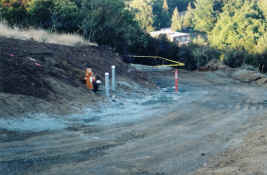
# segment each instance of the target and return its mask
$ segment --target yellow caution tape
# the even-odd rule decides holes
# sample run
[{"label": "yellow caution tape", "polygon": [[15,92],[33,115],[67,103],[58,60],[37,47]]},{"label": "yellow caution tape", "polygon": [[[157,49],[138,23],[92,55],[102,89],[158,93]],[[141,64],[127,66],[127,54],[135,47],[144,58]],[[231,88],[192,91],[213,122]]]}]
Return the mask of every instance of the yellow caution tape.
[{"label": "yellow caution tape", "polygon": [[177,67],[182,65],[178,64],[163,64],[165,65],[161,65],[151,66],[154,67]]},{"label": "yellow caution tape", "polygon": [[157,67],[168,66],[173,67],[180,66],[184,66],[185,64],[181,62],[176,61],[169,59],[158,56],[130,56],[128,57],[139,58],[149,58],[160,59],[171,62],[172,63],[176,63],[174,64],[164,65],[160,65],[154,66],[152,67]]}]

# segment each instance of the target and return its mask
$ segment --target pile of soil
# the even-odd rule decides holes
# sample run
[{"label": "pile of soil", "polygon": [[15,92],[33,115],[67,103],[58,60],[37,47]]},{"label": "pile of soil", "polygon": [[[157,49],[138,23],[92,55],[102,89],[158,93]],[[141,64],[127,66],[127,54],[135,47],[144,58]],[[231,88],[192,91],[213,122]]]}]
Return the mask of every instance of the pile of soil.
[{"label": "pile of soil", "polygon": [[[61,111],[68,112],[69,105],[74,101],[78,102],[82,105],[103,98],[102,96],[88,90],[84,84],[84,80],[85,69],[89,67],[93,70],[104,83],[104,72],[110,72],[111,65],[116,65],[119,78],[129,82],[133,81],[144,85],[148,82],[146,76],[139,72],[131,68],[132,73],[129,73],[129,66],[123,62],[119,55],[113,52],[111,48],[91,46],[83,46],[75,47],[44,43],[40,43],[33,41],[27,41],[14,39],[0,38],[0,117],[4,115],[14,115],[25,112],[40,112],[54,106],[55,109],[50,112],[57,112]],[[35,106],[28,110],[26,106],[31,106],[35,103]],[[44,104],[50,104],[50,107],[43,108]],[[63,107],[63,109],[57,109]]]},{"label": "pile of soil", "polygon": [[232,74],[232,76],[233,78],[241,81],[242,82],[251,83],[255,82],[257,84],[262,86],[267,87],[267,79],[266,75],[265,75],[254,70],[241,69],[236,71]]},{"label": "pile of soil", "polygon": [[199,71],[212,71],[221,70],[227,73],[229,77],[230,77],[235,80],[237,80],[244,83],[254,83],[260,86],[267,87],[267,76],[261,72],[258,71],[255,67],[247,65],[243,65],[242,67],[238,68],[231,68],[222,63],[221,61],[213,59],[205,66],[202,67],[201,66]]}]

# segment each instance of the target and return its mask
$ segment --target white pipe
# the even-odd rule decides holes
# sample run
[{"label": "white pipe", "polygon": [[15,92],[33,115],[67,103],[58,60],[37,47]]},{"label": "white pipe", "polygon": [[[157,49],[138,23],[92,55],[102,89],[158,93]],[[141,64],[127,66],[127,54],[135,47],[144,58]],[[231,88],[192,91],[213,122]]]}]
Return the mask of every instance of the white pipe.
[{"label": "white pipe", "polygon": [[110,68],[112,68],[112,91],[114,92],[116,89],[116,66],[114,65]]},{"label": "white pipe", "polygon": [[110,91],[109,78],[109,73],[106,72],[105,75],[105,86],[106,96],[109,97],[110,96],[110,92],[108,91]]}]

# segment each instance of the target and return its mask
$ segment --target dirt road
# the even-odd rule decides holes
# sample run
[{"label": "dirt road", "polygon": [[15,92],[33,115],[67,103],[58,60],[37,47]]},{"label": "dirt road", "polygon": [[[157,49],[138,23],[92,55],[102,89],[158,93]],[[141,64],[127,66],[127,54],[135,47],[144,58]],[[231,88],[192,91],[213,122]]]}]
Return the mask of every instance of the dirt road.
[{"label": "dirt road", "polygon": [[[23,122],[5,121],[0,121],[0,174],[15,175],[31,175],[35,174],[46,175],[125,175],[181,175],[188,174],[205,165],[208,159],[223,151],[230,146],[233,147],[237,146],[242,142],[242,138],[250,131],[257,130],[267,114],[267,107],[265,103],[267,99],[266,89],[252,85],[245,84],[228,78],[223,72],[192,73],[181,72],[180,91],[178,95],[173,93],[173,86],[171,76],[172,72],[167,73],[157,72],[151,73],[151,77],[157,85],[161,88],[153,91],[143,90],[142,92],[128,93],[119,96],[108,105],[98,109],[91,110],[83,116],[70,116],[63,118],[47,116],[42,116],[43,120],[39,120],[33,124],[41,127],[28,127],[32,124],[31,117]],[[49,128],[42,128],[39,122],[48,124]],[[30,124],[24,127],[25,122]]]}]

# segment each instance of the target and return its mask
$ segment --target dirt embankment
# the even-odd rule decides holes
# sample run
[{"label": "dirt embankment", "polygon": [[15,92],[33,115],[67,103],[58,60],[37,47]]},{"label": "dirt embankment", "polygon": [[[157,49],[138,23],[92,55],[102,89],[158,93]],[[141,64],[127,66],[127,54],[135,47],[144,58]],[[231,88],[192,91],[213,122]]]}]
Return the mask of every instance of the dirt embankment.
[{"label": "dirt embankment", "polygon": [[246,65],[240,68],[231,68],[225,65],[221,62],[218,60],[211,60],[206,66],[202,67],[201,67],[199,71],[209,71],[224,70],[227,75],[232,79],[237,80],[243,83],[253,83],[263,87],[267,87],[267,78],[266,74],[261,73],[258,69],[252,66]]},{"label": "dirt embankment", "polygon": [[[104,77],[104,72],[110,72],[110,65],[116,65],[120,81],[124,81],[130,83],[134,81],[139,83],[145,85],[147,80],[143,74],[133,69],[129,70],[129,66],[122,61],[118,54],[113,53],[111,49],[99,47],[85,46],[75,47],[51,44],[41,43],[33,41],[27,41],[3,38],[0,38],[0,117],[20,115],[24,113],[47,113],[62,114],[72,112],[78,112],[83,106],[103,99],[103,95],[88,91],[85,86],[83,80],[85,68],[90,67],[103,81]],[[133,70],[136,73],[128,73]]]}]

